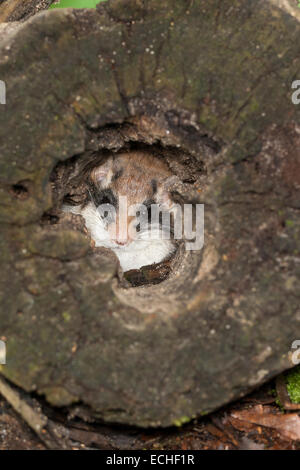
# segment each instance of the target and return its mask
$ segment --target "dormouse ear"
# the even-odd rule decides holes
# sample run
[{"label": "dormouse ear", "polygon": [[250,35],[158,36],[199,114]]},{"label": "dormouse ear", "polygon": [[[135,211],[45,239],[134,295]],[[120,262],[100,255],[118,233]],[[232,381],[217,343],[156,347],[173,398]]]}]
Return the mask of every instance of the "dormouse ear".
[{"label": "dormouse ear", "polygon": [[173,175],[165,179],[162,183],[158,189],[157,194],[157,201],[164,209],[169,210],[173,207],[174,203],[171,198],[170,196],[170,192],[176,185],[176,184],[179,180],[177,176]]},{"label": "dormouse ear", "polygon": [[110,158],[100,166],[94,168],[91,172],[91,178],[93,182],[97,185],[100,185],[103,189],[107,188],[110,184],[112,180],[113,172],[112,170],[113,162],[112,158]]}]

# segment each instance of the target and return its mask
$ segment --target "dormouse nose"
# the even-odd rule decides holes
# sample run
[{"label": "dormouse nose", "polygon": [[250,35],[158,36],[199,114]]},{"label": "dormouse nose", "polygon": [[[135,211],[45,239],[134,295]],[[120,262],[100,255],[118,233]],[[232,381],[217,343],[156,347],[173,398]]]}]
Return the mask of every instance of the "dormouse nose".
[{"label": "dormouse nose", "polygon": [[127,245],[129,239],[127,227],[121,226],[118,224],[117,223],[116,232],[116,238],[115,240],[118,245],[123,246]]},{"label": "dormouse nose", "polygon": [[128,239],[118,239],[117,237],[116,242],[117,244],[121,246],[123,246],[127,244],[128,243]]},{"label": "dormouse nose", "polygon": [[125,219],[126,220],[120,221],[117,218],[116,225],[116,237],[115,241],[117,245],[122,246],[126,246],[132,240],[129,232],[129,226],[134,217],[130,216]]}]

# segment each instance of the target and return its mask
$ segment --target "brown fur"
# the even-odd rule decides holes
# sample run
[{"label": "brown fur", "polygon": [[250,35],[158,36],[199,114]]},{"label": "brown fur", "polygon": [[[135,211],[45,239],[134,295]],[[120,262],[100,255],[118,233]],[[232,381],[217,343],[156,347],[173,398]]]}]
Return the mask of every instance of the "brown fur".
[{"label": "brown fur", "polygon": [[[93,170],[92,177],[95,183],[102,187],[109,187],[118,196],[127,196],[128,200],[128,205],[138,204],[154,198],[158,202],[159,197],[164,193],[164,183],[172,174],[166,164],[160,159],[148,153],[137,151],[138,152],[123,153],[117,154],[112,157],[106,162]],[[98,175],[101,169],[105,169],[105,177],[99,180]],[[154,194],[153,187],[153,181],[157,183],[158,195]]]},{"label": "brown fur", "polygon": [[[145,152],[137,151],[135,152],[115,154],[101,165],[93,169],[91,176],[94,183],[100,188],[108,188],[112,190],[117,199],[121,196],[126,196],[128,207],[138,204],[142,204],[149,201],[162,205],[166,208],[172,205],[166,186],[167,179],[173,175],[167,165],[161,159]],[[117,219],[117,233],[122,232],[122,228],[119,228]],[[128,227],[133,217],[128,217],[127,222]]]}]

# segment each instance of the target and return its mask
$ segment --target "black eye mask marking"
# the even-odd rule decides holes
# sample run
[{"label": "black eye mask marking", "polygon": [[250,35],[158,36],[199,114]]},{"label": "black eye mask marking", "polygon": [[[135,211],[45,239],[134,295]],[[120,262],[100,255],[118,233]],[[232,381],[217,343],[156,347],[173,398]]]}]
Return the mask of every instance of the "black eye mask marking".
[{"label": "black eye mask marking", "polygon": [[157,192],[157,181],[154,179],[152,179],[151,181],[152,191],[153,189],[153,194],[154,196]]},{"label": "black eye mask marking", "polygon": [[156,204],[154,200],[155,199],[151,199],[147,200],[142,204],[146,207],[147,211],[148,219],[148,223],[152,222],[151,221],[151,206],[152,204]]},{"label": "black eye mask marking", "polygon": [[151,208],[151,205],[157,204],[156,203],[154,199],[149,199],[147,200],[142,204],[144,205],[148,208],[146,209]]},{"label": "black eye mask marking", "polygon": [[[155,205],[155,209],[153,210],[158,210],[158,222],[160,226],[163,226],[163,213],[167,213],[170,211],[166,210],[162,210],[153,198],[148,200],[144,201],[143,205],[146,207],[148,216],[148,222],[150,225],[152,217],[152,212],[151,205]],[[170,215],[170,232],[171,236],[173,235],[174,231],[174,218],[172,212]]]},{"label": "black eye mask marking", "polygon": [[122,176],[124,170],[123,169],[122,167],[121,169],[117,170],[113,176],[112,177],[112,182],[116,180],[120,177]]},{"label": "black eye mask marking", "polygon": [[90,198],[95,205],[97,207],[98,207],[103,204],[109,204],[113,205],[116,209],[117,205],[117,199],[111,189],[107,189],[99,190],[94,184],[90,185],[89,190]]}]

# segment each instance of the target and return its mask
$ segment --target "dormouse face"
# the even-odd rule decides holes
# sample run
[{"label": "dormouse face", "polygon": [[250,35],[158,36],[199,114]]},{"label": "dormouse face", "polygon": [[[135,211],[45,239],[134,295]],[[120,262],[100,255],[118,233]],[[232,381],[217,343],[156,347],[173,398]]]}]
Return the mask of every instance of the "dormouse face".
[{"label": "dormouse face", "polygon": [[[137,226],[137,220],[133,212],[126,213],[126,222],[123,217],[124,215],[123,208],[121,219],[120,218],[121,207],[124,208],[124,202],[126,199],[127,208],[142,204],[146,206],[147,214],[147,219],[150,223],[151,217],[151,204],[157,204],[162,211],[166,211],[170,210],[173,204],[168,191],[168,183],[172,175],[166,164],[158,158],[142,152],[133,152],[129,153],[122,153],[114,155],[102,164],[92,170],[90,177],[90,196],[96,207],[109,204],[115,207],[115,219],[107,217],[106,222],[108,231],[112,240],[119,246],[126,246],[133,240],[129,228],[130,226]],[[138,231],[143,229],[143,227],[138,227]]]}]

